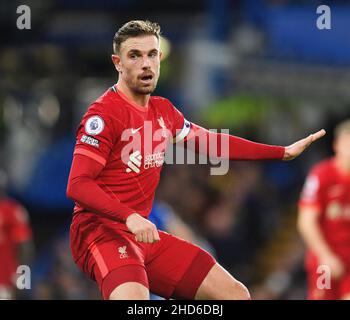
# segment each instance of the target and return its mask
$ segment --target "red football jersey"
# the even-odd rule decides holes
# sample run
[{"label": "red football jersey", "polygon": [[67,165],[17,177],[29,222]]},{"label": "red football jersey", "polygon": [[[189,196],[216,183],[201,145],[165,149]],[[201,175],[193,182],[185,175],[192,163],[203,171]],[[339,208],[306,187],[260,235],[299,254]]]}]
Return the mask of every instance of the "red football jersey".
[{"label": "red football jersey", "polygon": [[[154,197],[164,159],[166,146],[174,140],[184,139],[190,130],[190,124],[178,110],[165,98],[152,96],[147,107],[141,107],[131,101],[114,86],[108,90],[88,108],[77,131],[77,138],[74,154],[81,154],[94,159],[104,166],[97,180],[99,186],[112,197],[119,199],[119,201],[144,217],[148,217],[151,210]],[[74,214],[87,210],[76,203]]]},{"label": "red football jersey", "polygon": [[26,210],[19,204],[13,200],[8,199],[0,200],[0,285],[11,286],[13,285],[13,278],[18,266],[17,249],[16,245],[19,243],[30,239],[32,233],[28,221],[28,216]]},{"label": "red football jersey", "polygon": [[323,161],[313,167],[308,176],[301,194],[300,202],[300,206],[316,206],[320,211],[319,223],[324,236],[331,249],[337,254],[346,262],[350,264],[350,175],[346,176],[337,169],[334,158]]}]

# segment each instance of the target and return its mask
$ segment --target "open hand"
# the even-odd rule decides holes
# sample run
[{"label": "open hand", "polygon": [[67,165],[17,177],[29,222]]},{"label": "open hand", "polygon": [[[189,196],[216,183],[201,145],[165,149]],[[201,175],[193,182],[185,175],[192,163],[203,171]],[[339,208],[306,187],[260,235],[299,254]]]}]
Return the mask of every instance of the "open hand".
[{"label": "open hand", "polygon": [[288,161],[293,159],[300,155],[300,154],[314,142],[322,137],[326,134],[326,131],[323,129],[313,134],[311,134],[307,137],[298,141],[293,144],[289,146],[285,147],[285,153],[283,159],[284,161]]}]

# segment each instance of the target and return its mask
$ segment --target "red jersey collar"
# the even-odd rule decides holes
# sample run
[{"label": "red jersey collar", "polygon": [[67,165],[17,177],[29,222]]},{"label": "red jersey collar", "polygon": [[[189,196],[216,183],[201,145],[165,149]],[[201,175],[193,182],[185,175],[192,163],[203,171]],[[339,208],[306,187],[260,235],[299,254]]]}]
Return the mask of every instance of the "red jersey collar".
[{"label": "red jersey collar", "polygon": [[134,102],[125,95],[117,86],[118,85],[113,85],[112,90],[115,92],[124,100],[129,104],[138,110],[142,112],[147,112],[149,107],[149,102],[146,107],[144,107]]}]

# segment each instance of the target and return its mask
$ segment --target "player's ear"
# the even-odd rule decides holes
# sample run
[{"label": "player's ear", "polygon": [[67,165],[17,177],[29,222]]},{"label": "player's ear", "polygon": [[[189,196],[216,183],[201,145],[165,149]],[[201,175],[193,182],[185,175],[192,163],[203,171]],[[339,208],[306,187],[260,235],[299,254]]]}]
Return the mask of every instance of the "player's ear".
[{"label": "player's ear", "polygon": [[160,50],[159,55],[160,61],[162,61],[163,56],[163,52],[161,51]]},{"label": "player's ear", "polygon": [[112,60],[114,65],[115,65],[116,70],[119,72],[121,72],[121,60],[119,55],[113,54],[112,53],[111,58]]}]

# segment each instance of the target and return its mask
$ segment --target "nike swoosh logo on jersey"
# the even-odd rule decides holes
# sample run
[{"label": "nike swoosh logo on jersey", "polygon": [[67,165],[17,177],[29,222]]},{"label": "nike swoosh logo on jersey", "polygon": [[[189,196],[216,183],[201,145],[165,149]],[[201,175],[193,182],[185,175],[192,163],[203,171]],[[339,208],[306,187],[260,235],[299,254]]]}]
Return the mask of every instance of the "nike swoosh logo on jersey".
[{"label": "nike swoosh logo on jersey", "polygon": [[140,127],[136,129],[131,128],[131,133],[134,134],[139,131],[142,127],[143,126]]}]

